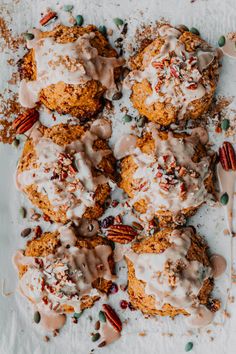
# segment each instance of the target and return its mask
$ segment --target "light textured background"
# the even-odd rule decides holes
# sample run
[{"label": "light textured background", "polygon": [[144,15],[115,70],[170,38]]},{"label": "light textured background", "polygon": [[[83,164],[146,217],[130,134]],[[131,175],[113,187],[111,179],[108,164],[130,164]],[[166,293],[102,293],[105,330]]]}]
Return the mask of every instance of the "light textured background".
[{"label": "light textured background", "polygon": [[[20,152],[9,146],[0,144],[0,281],[6,292],[13,292],[10,296],[0,296],[0,354],[52,354],[71,353],[87,354],[96,346],[91,344],[89,334],[92,330],[92,325],[88,317],[90,313],[95,320],[102,303],[96,304],[92,311],[85,313],[77,325],[73,325],[69,319],[59,336],[46,343],[42,341],[43,333],[32,321],[32,310],[28,303],[15,291],[17,283],[15,272],[12,265],[11,258],[16,249],[23,246],[24,242],[19,235],[21,230],[29,223],[21,220],[17,211],[21,205],[28,205],[24,197],[16,191],[13,178],[16,165]],[[227,273],[217,282],[215,294],[223,300],[223,306],[230,313],[231,317],[226,319],[222,313],[217,314],[214,324],[205,329],[188,332],[183,318],[177,318],[173,321],[169,319],[144,319],[139,312],[132,312],[119,310],[119,298],[126,298],[121,292],[116,296],[111,296],[109,301],[117,309],[122,320],[128,319],[127,324],[124,328],[121,340],[106,348],[95,350],[95,352],[109,353],[158,354],[184,353],[185,344],[189,341],[193,341],[194,345],[192,353],[234,354],[236,350],[236,315],[235,304],[227,304],[227,292],[236,293],[233,287],[230,291],[232,242],[230,236],[224,236],[223,231],[226,227],[223,208],[204,206],[190,222],[196,226],[200,233],[206,237],[213,252],[221,253],[227,258],[228,264]],[[175,24],[183,23],[190,27],[194,26],[198,28],[204,38],[214,45],[221,34],[236,30],[236,5],[235,0],[197,0],[193,3],[188,0],[122,0],[118,1],[72,0],[61,1],[43,0],[26,0],[6,1],[0,0],[0,17],[4,17],[9,22],[14,34],[20,34],[32,26],[36,26],[40,18],[40,14],[49,6],[56,10],[63,4],[71,4],[75,6],[73,14],[83,14],[86,24],[92,23],[97,25],[104,24],[109,28],[115,29],[113,39],[119,36],[111,19],[118,17],[129,20],[129,29],[127,42],[131,42],[136,29],[142,22],[148,23],[159,19],[163,17]],[[218,94],[229,96],[234,95],[236,87],[236,61],[225,57]],[[9,49],[0,55],[0,90],[5,89],[12,72],[17,69],[8,66],[5,60],[13,55]],[[113,118],[114,134],[111,141],[112,145],[117,137],[129,128],[127,124],[124,126],[121,121],[122,114],[119,109],[128,102],[126,96],[124,101],[116,105],[116,112]],[[118,282],[123,283],[126,276],[126,268],[121,264],[121,278]],[[210,135],[212,142],[220,143],[214,133]],[[68,18],[65,14],[63,21],[67,23]],[[145,331],[146,335],[141,337],[139,333]],[[19,56],[23,52],[14,54]],[[130,107],[130,114],[134,112]],[[47,230],[48,224],[43,229]]]}]

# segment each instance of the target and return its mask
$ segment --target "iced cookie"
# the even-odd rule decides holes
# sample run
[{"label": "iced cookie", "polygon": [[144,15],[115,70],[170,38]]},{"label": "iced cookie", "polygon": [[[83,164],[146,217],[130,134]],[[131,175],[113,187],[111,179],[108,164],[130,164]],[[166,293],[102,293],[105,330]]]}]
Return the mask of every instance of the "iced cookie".
[{"label": "iced cookie", "polygon": [[22,295],[26,297],[34,306],[40,315],[40,322],[45,329],[50,330],[58,329],[63,326],[66,320],[65,314],[74,312],[79,313],[83,310],[92,306],[102,295],[108,293],[114,278],[114,269],[113,252],[108,240],[99,236],[87,237],[77,237],[75,232],[72,228],[63,227],[57,232],[45,233],[39,238],[29,241],[25,249],[18,251],[14,257],[14,263],[17,269],[19,276],[19,289]]},{"label": "iced cookie", "polygon": [[[115,148],[115,156],[121,157],[126,155],[121,162],[121,181],[120,185],[130,198],[129,202],[137,211],[141,213],[143,219],[151,220],[155,215],[159,219],[161,226],[170,226],[175,223],[182,224],[185,222],[185,218],[194,214],[199,207],[205,202],[214,199],[213,172],[215,157],[214,153],[206,146],[207,138],[207,134],[205,130],[201,128],[193,130],[191,135],[186,133],[160,132],[152,122],[147,127],[142,137],[138,138],[131,135],[129,139],[125,142],[128,146],[123,155],[119,155],[119,151]],[[122,144],[118,143],[120,151],[122,150]]]},{"label": "iced cookie", "polygon": [[211,294],[214,285],[213,272],[207,252],[207,245],[200,236],[198,236],[193,228],[189,227],[180,229],[165,229],[150,237],[144,239],[140,242],[133,245],[132,250],[126,255],[126,259],[128,267],[128,292],[132,305],[146,314],[152,315],[169,316],[173,317],[179,314],[187,315],[190,324],[200,327],[209,324],[213,318],[214,312],[218,310],[220,306],[220,301],[211,299]]},{"label": "iced cookie", "polygon": [[117,53],[110,45],[105,37],[99,32],[95,26],[79,27],[81,26],[67,27],[60,24],[51,31],[43,32],[35,29],[31,31],[34,36],[32,40],[27,41],[28,52],[19,63],[19,68],[21,80],[19,96],[19,100],[22,106],[30,108],[34,107],[38,102],[43,104],[51,110],[55,110],[61,114],[68,114],[80,118],[88,118],[93,116],[101,109],[102,105],[101,99],[104,93],[110,98],[116,91],[116,87],[115,80],[119,74],[119,69],[123,62],[122,59],[117,58]]},{"label": "iced cookie", "polygon": [[99,138],[95,131],[100,135],[98,127],[92,126],[90,130],[78,125],[59,124],[49,128],[40,125],[36,125],[31,133],[30,137],[26,142],[18,165],[16,178],[19,189],[25,193],[34,205],[39,208],[55,222],[65,223],[69,220],[77,220],[82,218],[95,219],[102,215],[105,202],[110,193],[110,188],[109,184],[114,177],[115,171],[115,160],[106,140]]},{"label": "iced cookie", "polygon": [[219,73],[219,52],[213,49],[203,40],[197,35],[183,29],[180,30],[169,25],[164,25],[159,28],[155,41],[153,41],[130,60],[130,65],[132,70],[124,82],[132,89],[131,100],[134,106],[142,115],[146,116],[149,120],[165,126],[178,122],[182,120],[199,118],[203,113],[207,111],[213,97],[217,84]]}]

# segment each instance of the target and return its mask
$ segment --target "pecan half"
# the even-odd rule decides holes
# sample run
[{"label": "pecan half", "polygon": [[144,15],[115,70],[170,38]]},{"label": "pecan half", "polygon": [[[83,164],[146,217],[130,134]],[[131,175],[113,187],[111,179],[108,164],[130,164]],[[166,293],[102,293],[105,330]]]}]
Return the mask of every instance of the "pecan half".
[{"label": "pecan half", "polygon": [[49,21],[53,20],[51,19],[56,19],[57,17],[57,13],[52,11],[49,12],[44,16],[41,18],[40,23],[43,26],[47,25]]},{"label": "pecan half", "polygon": [[123,244],[126,244],[132,241],[138,234],[136,230],[131,226],[120,224],[116,224],[118,225],[111,225],[108,230],[107,233],[107,238],[112,241],[115,242]]},{"label": "pecan half", "polygon": [[231,143],[229,142],[224,142],[222,147],[219,148],[219,158],[222,166],[224,170],[228,171],[231,170],[231,169],[235,171],[236,169],[236,155],[233,147]]},{"label": "pecan half", "polygon": [[114,328],[116,331],[121,332],[122,328],[122,323],[120,319],[116,313],[112,308],[111,306],[107,304],[103,304],[103,308],[106,318]]},{"label": "pecan half", "polygon": [[39,112],[33,108],[34,109],[29,109],[22,114],[21,114],[16,118],[12,124],[12,128],[15,129],[17,134],[22,134],[29,130],[39,118]]}]

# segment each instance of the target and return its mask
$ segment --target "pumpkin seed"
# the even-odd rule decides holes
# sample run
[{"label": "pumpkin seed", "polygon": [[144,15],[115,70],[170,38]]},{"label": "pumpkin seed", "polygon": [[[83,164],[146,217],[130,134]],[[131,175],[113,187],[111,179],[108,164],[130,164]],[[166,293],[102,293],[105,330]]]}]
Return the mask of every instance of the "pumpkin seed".
[{"label": "pumpkin seed", "polygon": [[23,230],[22,229],[21,236],[23,237],[27,237],[31,232],[31,228],[27,228]]},{"label": "pumpkin seed", "polygon": [[99,31],[99,32],[105,36],[107,35],[107,31],[106,26],[102,25],[101,26],[100,25],[98,29]]},{"label": "pumpkin seed", "polygon": [[113,241],[109,240],[109,244],[112,250],[114,251],[115,249],[115,243]]},{"label": "pumpkin seed", "polygon": [[142,225],[134,221],[133,223],[132,221],[132,226],[136,229],[142,231],[144,229]]},{"label": "pumpkin seed", "polygon": [[78,319],[82,316],[83,312],[82,310],[80,313],[76,313],[76,311],[73,315],[74,318]]},{"label": "pumpkin seed", "polygon": [[118,91],[112,96],[112,100],[120,100],[122,97],[122,92]]},{"label": "pumpkin seed", "polygon": [[84,19],[82,15],[78,15],[74,18],[76,19],[76,23],[78,26],[82,26],[82,25],[84,21]]},{"label": "pumpkin seed", "polygon": [[40,322],[41,318],[41,316],[39,312],[37,310],[34,314],[34,322],[38,324]]},{"label": "pumpkin seed", "polygon": [[200,33],[197,28],[193,27],[192,28],[191,27],[189,31],[194,34],[196,35],[200,35]]},{"label": "pumpkin seed", "polygon": [[183,32],[189,31],[189,28],[186,26],[182,24],[179,25],[175,27],[177,28],[177,29]]},{"label": "pumpkin seed", "polygon": [[229,197],[227,193],[225,193],[221,196],[220,200],[221,204],[226,205],[227,205],[228,201],[229,201]]},{"label": "pumpkin seed", "polygon": [[225,44],[225,40],[226,42],[225,36],[221,36],[218,41],[218,43],[219,47],[223,47]]},{"label": "pumpkin seed", "polygon": [[185,351],[188,352],[192,350],[193,346],[193,342],[188,342],[185,347]]},{"label": "pumpkin seed", "polygon": [[106,341],[104,341],[102,342],[97,346],[100,348],[106,346]]},{"label": "pumpkin seed", "polygon": [[19,145],[20,143],[20,140],[16,138],[15,138],[12,143],[12,144],[16,149]]},{"label": "pumpkin seed", "polygon": [[96,321],[95,326],[94,325],[95,330],[99,330],[100,328],[100,321]]},{"label": "pumpkin seed", "polygon": [[122,26],[124,22],[122,19],[118,18],[114,18],[113,20],[117,27]]},{"label": "pumpkin seed", "polygon": [[72,5],[64,5],[63,10],[66,12],[71,12],[73,10],[74,6]]},{"label": "pumpkin seed", "polygon": [[99,320],[104,323],[106,322],[106,317],[103,311],[100,311],[99,314]]},{"label": "pumpkin seed", "polygon": [[24,207],[20,207],[19,212],[20,216],[23,218],[25,218],[27,213],[25,208]]},{"label": "pumpkin seed", "polygon": [[92,335],[92,338],[91,338],[93,342],[97,341],[100,337],[100,334],[98,333],[94,333],[96,334]]},{"label": "pumpkin seed", "polygon": [[33,40],[34,38],[34,34],[30,33],[26,32],[28,33],[23,33],[23,38],[24,36],[25,40]]},{"label": "pumpkin seed", "polygon": [[222,130],[227,131],[230,125],[230,123],[228,119],[224,119],[221,123],[221,126]]},{"label": "pumpkin seed", "polygon": [[122,117],[124,118],[122,118],[125,123],[127,123],[132,121],[132,117],[130,115],[126,114],[126,115]]}]

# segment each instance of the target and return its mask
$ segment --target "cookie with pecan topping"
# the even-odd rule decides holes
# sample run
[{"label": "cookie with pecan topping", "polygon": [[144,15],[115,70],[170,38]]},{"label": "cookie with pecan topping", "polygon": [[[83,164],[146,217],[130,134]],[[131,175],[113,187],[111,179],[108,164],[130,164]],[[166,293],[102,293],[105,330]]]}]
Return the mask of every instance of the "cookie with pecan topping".
[{"label": "cookie with pecan topping", "polygon": [[134,106],[142,115],[146,116],[149,120],[167,127],[172,123],[177,123],[182,120],[199,118],[203,113],[207,111],[212,100],[216,87],[219,75],[219,52],[213,49],[202,39],[197,35],[187,31],[177,29],[169,25],[163,25],[159,29],[156,39],[145,47],[141,49],[139,53],[130,59],[130,66],[132,70],[124,82],[131,88],[131,100]]},{"label": "cookie with pecan topping", "polygon": [[198,311],[207,316],[206,321],[213,317],[213,310],[211,313],[211,294],[214,284],[211,267],[207,251],[207,245],[199,235],[197,235],[194,229],[190,227],[188,228],[176,229],[168,228],[158,232],[152,236],[144,239],[140,242],[133,245],[131,251],[127,253],[126,260],[128,267],[128,291],[131,303],[135,308],[141,310],[144,314],[153,315],[168,316],[173,317],[180,314],[187,316],[192,320]]},{"label": "cookie with pecan topping", "polygon": [[58,25],[51,31],[43,32],[36,30],[32,30],[34,38],[27,41],[29,52],[19,61],[19,70],[21,79],[19,99],[22,106],[33,108],[38,102],[43,104],[51,110],[55,110],[61,114],[68,114],[80,118],[90,118],[97,114],[102,108],[102,97],[105,93],[110,97],[116,90],[115,81],[119,75],[120,70],[123,60],[118,58],[117,52],[113,49],[105,37],[99,32],[95,26],[91,25],[84,27],[77,26],[69,27],[62,25]]},{"label": "cookie with pecan topping", "polygon": [[191,135],[185,133],[159,132],[157,127],[152,122],[147,127],[142,137],[137,139],[136,143],[133,149],[121,162],[121,180],[120,187],[127,193],[130,198],[129,203],[140,213],[142,218],[148,220],[152,220],[155,216],[159,219],[160,227],[185,224],[186,218],[194,214],[201,205],[207,201],[214,200],[215,196],[213,180],[214,170],[215,154],[207,148],[203,139],[207,139],[207,132],[203,129],[194,130]]},{"label": "cookie with pecan topping", "polygon": [[75,220],[83,217],[89,219],[96,219],[102,215],[105,202],[110,193],[110,189],[109,182],[114,178],[115,170],[115,160],[106,140],[101,139],[89,130],[79,125],[75,125],[59,124],[49,128],[40,125],[35,127],[31,135],[31,138],[26,141],[17,169],[17,185],[28,197],[32,203],[40,209],[55,222],[65,223],[70,220]]}]

